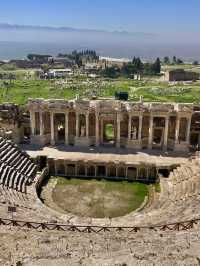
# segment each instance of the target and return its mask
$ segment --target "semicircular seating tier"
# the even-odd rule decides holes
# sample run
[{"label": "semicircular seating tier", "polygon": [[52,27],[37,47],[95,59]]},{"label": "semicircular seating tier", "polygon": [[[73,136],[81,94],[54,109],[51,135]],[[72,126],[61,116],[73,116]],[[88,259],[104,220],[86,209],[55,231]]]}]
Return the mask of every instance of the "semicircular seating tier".
[{"label": "semicircular seating tier", "polygon": [[32,161],[28,155],[28,154],[20,150],[17,145],[14,144],[10,141],[3,138],[0,138],[0,184],[8,188],[11,188],[17,191],[24,193],[26,192],[26,186],[31,184],[35,177],[37,172],[37,167]]}]

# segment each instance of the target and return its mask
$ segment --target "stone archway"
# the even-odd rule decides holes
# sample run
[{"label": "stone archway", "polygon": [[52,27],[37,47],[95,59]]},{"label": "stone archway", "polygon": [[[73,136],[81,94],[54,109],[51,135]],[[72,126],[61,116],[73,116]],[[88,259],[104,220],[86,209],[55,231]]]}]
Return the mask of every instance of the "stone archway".
[{"label": "stone archway", "polygon": [[195,150],[200,150],[200,121],[199,123],[200,119],[200,113],[198,113],[200,112],[196,113],[192,116],[191,127],[190,139],[190,143],[194,151]]},{"label": "stone archway", "polygon": [[116,142],[116,124],[114,120],[103,120],[102,123],[102,137],[101,141],[103,145],[115,146]]},{"label": "stone archway", "polygon": [[61,113],[56,113],[55,116],[55,120],[54,118],[55,124],[55,135],[56,143],[65,143],[65,114]]}]

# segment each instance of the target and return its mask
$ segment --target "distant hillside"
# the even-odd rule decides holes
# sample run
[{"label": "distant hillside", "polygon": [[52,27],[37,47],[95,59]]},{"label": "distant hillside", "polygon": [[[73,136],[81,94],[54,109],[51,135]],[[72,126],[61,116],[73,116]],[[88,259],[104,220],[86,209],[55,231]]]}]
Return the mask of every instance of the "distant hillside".
[{"label": "distant hillside", "polygon": [[88,29],[78,29],[70,27],[57,27],[43,26],[37,25],[39,26],[31,25],[21,25],[4,23],[0,23],[0,29],[5,30],[17,30],[28,31],[26,30],[35,31],[40,31],[59,32],[79,32],[84,33],[82,32],[89,33],[100,33],[118,35],[125,35],[139,37],[152,37],[156,36],[156,34],[150,33],[137,32],[119,31],[108,31],[104,30]]},{"label": "distant hillside", "polygon": [[132,58],[137,55],[146,60],[155,59],[156,56],[163,57],[167,55],[172,57],[174,55],[188,61],[191,61],[195,59],[200,60],[200,34],[193,33],[189,34],[177,33],[151,33],[119,31],[110,31],[90,29],[77,29],[69,27],[58,27],[22,25],[13,25],[5,23],[0,23],[0,59],[20,58],[24,57],[29,53],[41,53],[54,54],[70,52],[75,49],[95,49],[101,56]]}]

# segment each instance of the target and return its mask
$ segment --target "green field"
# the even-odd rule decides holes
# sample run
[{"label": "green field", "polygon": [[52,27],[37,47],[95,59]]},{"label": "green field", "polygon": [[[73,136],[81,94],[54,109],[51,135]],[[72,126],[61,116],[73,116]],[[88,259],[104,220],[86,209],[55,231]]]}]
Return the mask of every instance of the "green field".
[{"label": "green field", "polygon": [[58,81],[48,80],[16,80],[9,82],[7,86],[5,86],[4,82],[0,80],[0,102],[13,102],[22,105],[26,104],[29,98],[56,98],[73,99],[77,95],[82,98],[89,98],[93,95],[100,97],[113,97],[116,91],[125,91],[129,92],[129,99],[137,102],[142,95],[145,101],[172,102],[185,102],[192,103],[190,102],[200,103],[200,83],[195,83],[187,85],[182,85],[184,84],[170,86],[166,83],[157,81],[145,80],[147,81],[137,81],[126,79],[107,80],[101,79],[87,81],[87,80],[77,78],[73,78],[71,81],[62,85]]},{"label": "green field", "polygon": [[52,193],[53,200],[59,207],[65,211],[81,216],[94,217],[98,218],[109,217],[116,217],[124,215],[131,212],[140,207],[148,193],[148,186],[144,184],[138,183],[119,182],[105,181],[72,179],[69,180],[65,178],[58,177],[58,182]]}]

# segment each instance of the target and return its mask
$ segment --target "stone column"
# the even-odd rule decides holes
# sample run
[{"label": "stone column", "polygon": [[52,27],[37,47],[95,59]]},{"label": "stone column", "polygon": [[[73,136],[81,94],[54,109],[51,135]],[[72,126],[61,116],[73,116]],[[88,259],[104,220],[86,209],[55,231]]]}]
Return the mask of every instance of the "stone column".
[{"label": "stone column", "polygon": [[108,177],[108,171],[109,173],[108,169],[108,165],[105,165],[105,177]]},{"label": "stone column", "polygon": [[141,143],[142,134],[142,130],[143,116],[144,115],[140,114],[139,119],[139,124],[138,135],[138,139]]},{"label": "stone column", "polygon": [[128,140],[131,140],[131,124],[132,118],[131,114],[129,114],[129,118],[128,131]]},{"label": "stone column", "polygon": [[98,169],[96,168],[99,166],[95,165],[95,176],[96,178],[98,173],[97,172]]},{"label": "stone column", "polygon": [[66,161],[64,161],[65,163],[65,176],[69,175],[68,174],[68,166]]},{"label": "stone column", "polygon": [[54,160],[54,166],[55,174],[56,176],[58,172],[57,169],[57,162],[58,161]]},{"label": "stone column", "polygon": [[165,125],[164,136],[164,140],[163,149],[166,150],[167,150],[168,138],[169,124],[169,116],[166,116],[165,119]]},{"label": "stone column", "polygon": [[191,122],[191,118],[190,116],[187,120],[187,128],[186,137],[186,141],[189,145],[190,141],[190,136]]},{"label": "stone column", "polygon": [[151,113],[150,117],[149,128],[149,134],[148,145],[148,149],[152,149],[153,134],[153,116]]},{"label": "stone column", "polygon": [[136,171],[136,179],[139,179],[139,168],[137,166]]},{"label": "stone column", "polygon": [[30,116],[31,130],[31,134],[34,135],[35,135],[35,112],[31,110],[30,112]]},{"label": "stone column", "polygon": [[85,175],[87,178],[88,174],[88,165],[86,163],[85,168]]},{"label": "stone column", "polygon": [[125,178],[128,178],[128,167],[126,165],[125,170]]},{"label": "stone column", "polygon": [[117,140],[116,145],[119,149],[120,147],[120,134],[121,136],[120,128],[120,124],[121,120],[120,117],[120,113],[117,113]]},{"label": "stone column", "polygon": [[40,121],[40,136],[43,136],[44,134],[44,125],[43,116],[43,112],[41,112],[39,113]]},{"label": "stone column", "polygon": [[55,139],[54,124],[54,114],[52,111],[50,114],[51,129],[51,145],[55,145]]},{"label": "stone column", "polygon": [[175,135],[175,143],[178,143],[179,141],[179,137],[180,123],[180,118],[177,114],[176,124]]},{"label": "stone column", "polygon": [[101,127],[100,134],[100,140],[103,144],[104,138],[104,121],[102,118],[100,121],[100,129]]},{"label": "stone column", "polygon": [[96,136],[96,147],[100,146],[99,145],[99,115],[100,114],[96,113],[96,120],[95,118],[96,122],[95,120],[96,124],[95,134]]},{"label": "stone column", "polygon": [[78,165],[79,164],[75,163],[75,176],[78,176]]},{"label": "stone column", "polygon": [[76,113],[76,137],[79,137],[79,113]]},{"label": "stone column", "polygon": [[148,181],[149,177],[149,168],[147,168],[146,173],[146,178]]},{"label": "stone column", "polygon": [[120,176],[119,175],[118,172],[119,174],[119,167],[120,166],[116,165],[116,177]]},{"label": "stone column", "polygon": [[89,113],[87,113],[86,116],[86,138],[89,138]]},{"label": "stone column", "polygon": [[68,145],[69,143],[69,129],[68,125],[69,115],[67,111],[65,114],[65,144]]}]

